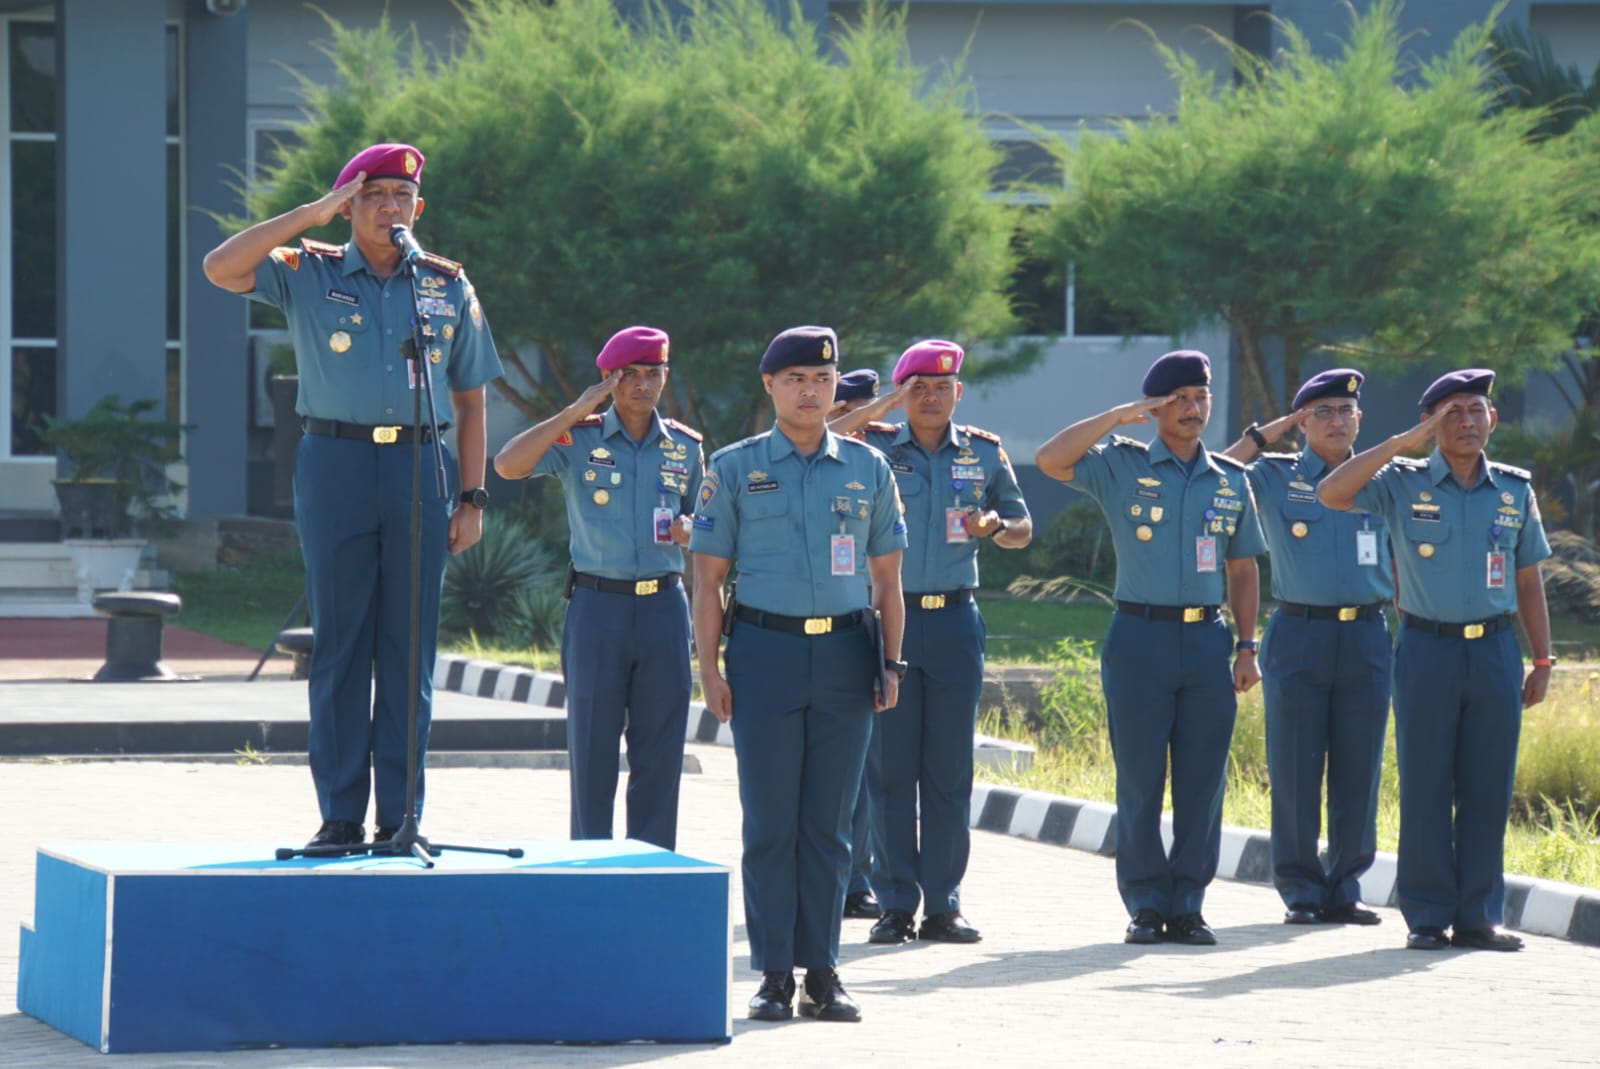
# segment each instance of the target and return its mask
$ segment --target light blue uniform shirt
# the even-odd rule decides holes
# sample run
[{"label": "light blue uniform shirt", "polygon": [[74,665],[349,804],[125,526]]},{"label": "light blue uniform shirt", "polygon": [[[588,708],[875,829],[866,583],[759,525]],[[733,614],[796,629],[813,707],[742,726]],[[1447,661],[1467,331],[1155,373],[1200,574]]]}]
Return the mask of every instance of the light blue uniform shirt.
[{"label": "light blue uniform shirt", "polygon": [[951,543],[946,540],[946,510],[953,508],[992,510],[1005,519],[1027,518],[1029,514],[1011,465],[997,436],[974,427],[950,424],[940,445],[930,454],[921,447],[908,424],[870,423],[865,428],[866,441],[886,456],[897,481],[905,512],[909,541],[902,563],[902,587],[909,593],[945,592],[979,586],[977,556],[980,539]]},{"label": "light blue uniform shirt", "polygon": [[655,508],[670,508],[675,516],[685,512],[704,471],[704,453],[698,432],[653,412],[651,429],[639,443],[631,438],[613,409],[581,419],[544,454],[531,474],[557,476],[562,482],[569,527],[569,548],[576,571],[611,579],[634,580],[683,571],[683,556],[677,544],[655,542]]},{"label": "light blue uniform shirt", "polygon": [[[1110,442],[1094,445],[1074,466],[1074,479],[1067,484],[1093,496],[1107,517],[1117,558],[1116,599],[1165,606],[1221,605],[1224,594],[1224,561],[1254,557],[1266,550],[1248,480],[1240,464],[1199,446],[1191,469],[1180,462],[1159,437],[1150,445],[1115,435]],[[1200,571],[1201,537],[1215,539],[1215,571]]]},{"label": "light blue uniform shirt", "polygon": [[[1328,509],[1317,500],[1315,488],[1331,469],[1319,455],[1310,450],[1293,454],[1264,453],[1246,468],[1261,523],[1271,555],[1271,584],[1275,599],[1315,606],[1357,606],[1389,601],[1394,595],[1388,527],[1383,516],[1367,512],[1342,512]],[[1358,563],[1358,531],[1373,531],[1373,564]]]},{"label": "light blue uniform shirt", "polygon": [[[1534,565],[1552,555],[1527,471],[1484,459],[1478,477],[1470,488],[1459,484],[1437,448],[1427,461],[1399,457],[1383,468],[1355,495],[1355,507],[1383,515],[1390,521],[1400,581],[1400,606],[1404,612],[1442,623],[1473,623],[1517,610],[1515,570]],[[1498,585],[1491,586],[1491,553],[1504,553],[1504,568]]]},{"label": "light blue uniform shirt", "polygon": [[[690,550],[737,562],[737,602],[766,612],[803,617],[842,615],[869,605],[867,560],[906,548],[906,528],[893,474],[884,456],[862,442],[826,432],[822,445],[811,457],[802,456],[777,428],[716,451],[698,495]],[[853,536],[853,567],[847,575],[833,575],[834,535]]]},{"label": "light blue uniform shirt", "polygon": [[[410,280],[397,272],[385,280],[372,273],[354,242],[339,246],[304,241],[302,249],[278,248],[256,269],[254,290],[246,297],[282,309],[288,321],[299,377],[297,412],[302,416],[368,425],[410,425],[414,412],[407,364],[400,346],[412,336],[413,299]],[[436,419],[443,423],[452,417],[448,391],[465,392],[483,386],[503,373],[486,319],[464,271],[453,277],[422,262],[417,269],[417,281],[434,334],[429,350],[439,350],[439,362],[426,361],[432,375]]]}]

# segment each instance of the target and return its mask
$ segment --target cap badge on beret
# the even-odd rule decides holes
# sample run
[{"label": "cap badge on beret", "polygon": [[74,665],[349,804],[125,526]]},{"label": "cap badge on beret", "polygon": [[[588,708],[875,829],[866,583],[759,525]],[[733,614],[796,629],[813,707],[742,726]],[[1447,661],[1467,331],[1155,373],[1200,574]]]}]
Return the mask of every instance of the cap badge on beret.
[{"label": "cap badge on beret", "polygon": [[1351,376],[1348,380],[1346,389],[1352,394],[1355,394],[1359,388],[1359,381],[1355,376]]},{"label": "cap badge on beret", "polygon": [[824,362],[832,360],[832,349],[831,345],[828,341],[824,340],[821,346],[821,357]]},{"label": "cap badge on beret", "polygon": [[415,156],[412,152],[408,151],[403,154],[402,166],[406,175],[410,176],[415,174],[417,167],[417,161]]},{"label": "cap badge on beret", "polygon": [[952,354],[947,353],[941,353],[938,358],[938,366],[942,372],[948,372],[952,370],[954,362]]}]

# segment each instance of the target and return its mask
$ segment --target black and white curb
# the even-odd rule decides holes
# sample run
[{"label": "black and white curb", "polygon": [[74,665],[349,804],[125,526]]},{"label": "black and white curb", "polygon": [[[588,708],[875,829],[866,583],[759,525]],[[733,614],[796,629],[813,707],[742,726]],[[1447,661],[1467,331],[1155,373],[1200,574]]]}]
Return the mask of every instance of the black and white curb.
[{"label": "black and white curb", "polygon": [[[1085,801],[978,781],[972,789],[971,827],[1112,856],[1116,853],[1115,806],[1109,803]],[[1600,892],[1567,884],[1515,875],[1506,875],[1505,927],[1600,947]],[[1223,826],[1218,877],[1271,885],[1270,835],[1263,831]],[[1364,902],[1395,907],[1396,856],[1381,851],[1360,884]],[[1171,846],[1171,817],[1163,816],[1162,832],[1165,845]]]}]

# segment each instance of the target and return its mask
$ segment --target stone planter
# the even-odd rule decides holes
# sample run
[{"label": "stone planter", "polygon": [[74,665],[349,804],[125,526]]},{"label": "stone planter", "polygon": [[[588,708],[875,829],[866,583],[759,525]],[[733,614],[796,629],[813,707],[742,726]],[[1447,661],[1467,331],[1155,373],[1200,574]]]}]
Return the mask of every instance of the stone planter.
[{"label": "stone planter", "polygon": [[126,591],[131,589],[146,543],[144,539],[67,539],[63,540],[73,561],[78,600],[85,604],[92,604],[95,593],[106,590]]},{"label": "stone planter", "polygon": [[120,485],[116,480],[108,478],[90,478],[79,480],[52,480],[59,505],[63,536],[88,539],[107,538],[113,535],[118,521]]}]

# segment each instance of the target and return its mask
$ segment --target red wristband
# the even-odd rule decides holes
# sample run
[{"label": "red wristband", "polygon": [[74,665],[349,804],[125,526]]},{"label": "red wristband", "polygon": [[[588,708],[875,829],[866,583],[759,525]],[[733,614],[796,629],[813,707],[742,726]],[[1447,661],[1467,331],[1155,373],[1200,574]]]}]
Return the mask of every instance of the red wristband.
[{"label": "red wristband", "polygon": [[1556,662],[1556,658],[1552,656],[1553,657],[1533,658],[1531,663],[1535,667],[1552,667]]}]

